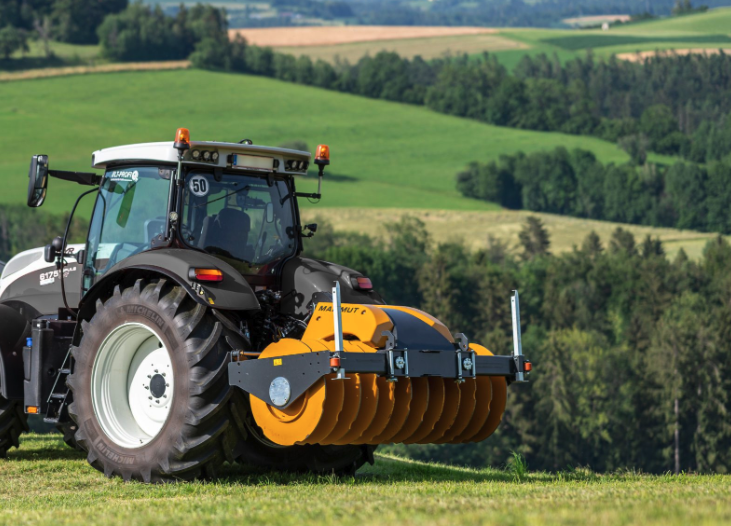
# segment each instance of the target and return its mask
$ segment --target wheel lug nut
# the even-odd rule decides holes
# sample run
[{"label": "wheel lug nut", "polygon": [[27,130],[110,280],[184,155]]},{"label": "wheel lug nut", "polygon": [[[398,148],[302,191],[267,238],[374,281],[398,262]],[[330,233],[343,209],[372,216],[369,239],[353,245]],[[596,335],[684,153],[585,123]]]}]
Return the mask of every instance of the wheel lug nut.
[{"label": "wheel lug nut", "polygon": [[156,400],[156,403],[159,404],[160,402],[160,400]]},{"label": "wheel lug nut", "polygon": [[151,378],[151,375],[146,376],[149,378]]},{"label": "wheel lug nut", "polygon": [[146,390],[149,390],[149,386],[145,386],[147,385],[144,386]]},{"label": "wheel lug nut", "polygon": [[150,397],[148,397],[149,400],[153,400],[152,399],[151,395]]}]

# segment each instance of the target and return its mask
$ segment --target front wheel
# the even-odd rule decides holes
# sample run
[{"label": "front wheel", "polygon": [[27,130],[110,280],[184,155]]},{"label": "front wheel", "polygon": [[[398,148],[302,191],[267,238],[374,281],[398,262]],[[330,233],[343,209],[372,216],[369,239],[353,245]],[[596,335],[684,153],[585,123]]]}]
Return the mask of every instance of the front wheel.
[{"label": "front wheel", "polygon": [[96,312],[90,321],[82,323],[83,336],[78,347],[73,347],[74,369],[67,382],[74,395],[69,412],[77,424],[76,443],[87,451],[90,464],[107,475],[151,482],[215,477],[217,468],[226,460],[233,462],[240,438],[239,431],[231,422],[231,388],[226,374],[231,342],[236,342],[236,335],[229,334],[208,308],[193,301],[182,288],[165,279],[140,281],[122,290],[118,286],[110,298],[98,302]]}]

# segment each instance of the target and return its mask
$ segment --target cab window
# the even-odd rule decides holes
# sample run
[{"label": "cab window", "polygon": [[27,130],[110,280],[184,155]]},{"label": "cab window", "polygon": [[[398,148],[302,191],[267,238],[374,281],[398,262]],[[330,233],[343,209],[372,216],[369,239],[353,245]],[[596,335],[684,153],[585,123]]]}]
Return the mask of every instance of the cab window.
[{"label": "cab window", "polygon": [[240,174],[224,174],[218,180],[211,173],[193,172],[186,175],[182,219],[180,234],[186,243],[225,260],[244,274],[263,274],[284,258],[288,257],[296,252],[296,243],[293,205],[286,182],[281,180],[273,181],[271,186],[262,178]]}]

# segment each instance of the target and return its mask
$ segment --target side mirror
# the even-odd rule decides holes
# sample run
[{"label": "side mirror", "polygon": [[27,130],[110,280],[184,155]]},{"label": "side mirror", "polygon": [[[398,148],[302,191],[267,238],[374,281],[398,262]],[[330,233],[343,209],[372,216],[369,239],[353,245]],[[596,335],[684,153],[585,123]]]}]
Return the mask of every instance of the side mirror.
[{"label": "side mirror", "polygon": [[310,238],[314,236],[318,228],[318,225],[314,223],[310,224],[308,224],[303,227],[303,231],[308,230],[309,232],[302,237]]},{"label": "side mirror", "polygon": [[273,205],[270,201],[266,206],[265,215],[267,224],[268,223],[272,223],[274,219],[274,209]]},{"label": "side mirror", "polygon": [[59,236],[54,239],[51,244],[45,246],[44,253],[44,259],[47,263],[51,263],[55,262],[58,256],[63,249],[63,238]]},{"label": "side mirror", "polygon": [[48,173],[48,155],[36,155],[32,157],[28,176],[29,178],[27,200],[28,207],[40,207],[43,203],[45,199],[47,191]]}]

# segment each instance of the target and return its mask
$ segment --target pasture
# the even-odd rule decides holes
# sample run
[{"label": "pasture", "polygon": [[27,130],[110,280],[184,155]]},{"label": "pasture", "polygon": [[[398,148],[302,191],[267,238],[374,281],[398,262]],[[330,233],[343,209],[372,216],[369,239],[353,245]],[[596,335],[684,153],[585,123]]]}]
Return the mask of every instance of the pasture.
[{"label": "pasture", "polygon": [[[149,141],[172,140],[177,127],[188,127],[194,140],[238,141],[248,137],[258,144],[278,145],[291,140],[304,140],[312,151],[318,143],[330,144],[333,159],[325,177],[322,207],[375,207],[468,210],[497,210],[497,205],[465,198],[455,189],[455,174],[472,160],[487,161],[506,153],[552,149],[560,145],[591,150],[604,162],[625,162],[627,155],[615,145],[595,138],[503,128],[433,112],[425,108],[365,98],[251,76],[191,70],[107,73],[2,83],[3,104],[0,108],[0,135],[6,153],[0,161],[0,179],[4,186],[0,203],[24,203],[26,192],[28,163],[33,153],[49,154],[51,169],[88,170],[92,152],[105,147]],[[53,179],[44,209],[55,213],[67,212],[82,187]],[[314,189],[315,179],[311,177],[301,182],[302,189]]]},{"label": "pasture", "polygon": [[639,524],[650,525],[723,524],[731,521],[731,477],[720,475],[647,475],[629,472],[601,475],[580,469],[556,473],[533,473],[489,468],[477,470],[411,461],[388,455],[376,455],[375,465],[363,468],[353,479],[255,472],[234,465],[223,472],[223,478],[213,483],[200,482],[153,486],[110,480],[87,465],[84,455],[67,448],[58,435],[30,435],[23,436],[20,449],[10,451],[8,460],[0,460],[0,508],[0,525],[35,524],[196,525],[257,524],[304,526],[326,524],[376,526],[386,524],[459,526],[463,524],[560,525],[607,524]]},{"label": "pasture", "polygon": [[328,208],[308,207],[303,212],[303,221],[308,222],[326,222],[335,232],[356,232],[366,234],[377,239],[385,239],[389,234],[387,225],[398,221],[405,216],[415,217],[423,221],[434,243],[462,242],[473,250],[485,249],[492,243],[504,243],[513,254],[519,250],[518,235],[528,216],[535,216],[541,219],[550,236],[552,253],[558,254],[570,251],[576,246],[580,246],[586,235],[592,231],[597,232],[606,248],[615,229],[619,227],[632,233],[639,244],[647,235],[660,239],[669,258],[673,259],[682,248],[691,259],[699,259],[707,242],[718,234],[673,229],[623,224],[520,210],[472,211],[377,208]]},{"label": "pasture", "polygon": [[[699,14],[613,26],[607,32],[600,29],[584,29],[501,28],[480,34],[445,35],[433,34],[426,36],[394,32],[368,41],[324,42],[318,33],[358,31],[368,31],[364,28],[353,27],[325,28],[310,28],[307,33],[299,33],[301,28],[283,28],[260,30],[242,30],[245,35],[252,31],[257,35],[266,34],[267,40],[276,50],[297,55],[304,55],[333,62],[339,57],[353,62],[367,54],[373,55],[382,50],[393,51],[408,58],[417,55],[428,58],[465,53],[469,54],[492,53],[507,67],[512,69],[523,56],[544,53],[550,56],[556,54],[562,62],[585,54],[591,48],[598,57],[608,57],[615,54],[631,55],[637,52],[653,52],[657,50],[731,48],[731,8],[720,8]],[[579,19],[571,19],[572,24]]]}]

